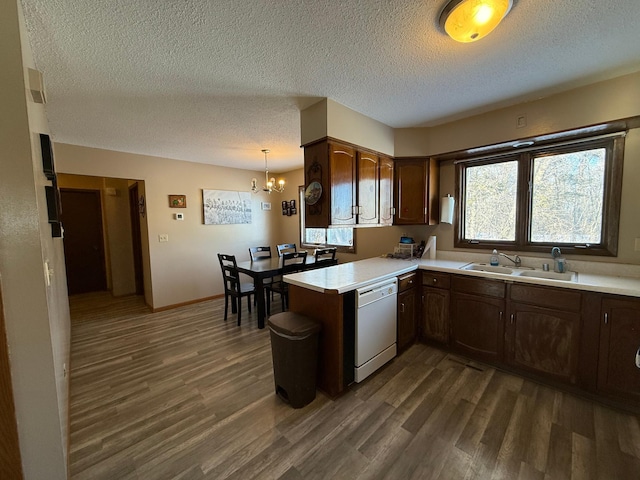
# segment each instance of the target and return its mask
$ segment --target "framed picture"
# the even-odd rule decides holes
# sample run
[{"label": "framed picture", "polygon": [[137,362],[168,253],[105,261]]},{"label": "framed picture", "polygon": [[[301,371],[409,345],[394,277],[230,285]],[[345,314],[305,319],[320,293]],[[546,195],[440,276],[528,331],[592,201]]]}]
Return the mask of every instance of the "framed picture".
[{"label": "framed picture", "polygon": [[240,224],[252,224],[252,211],[251,194],[248,192],[226,191],[218,190],[207,190],[203,189],[203,205],[204,225],[211,225]]},{"label": "framed picture", "polygon": [[186,196],[184,195],[169,195],[169,206],[172,208],[186,208]]}]

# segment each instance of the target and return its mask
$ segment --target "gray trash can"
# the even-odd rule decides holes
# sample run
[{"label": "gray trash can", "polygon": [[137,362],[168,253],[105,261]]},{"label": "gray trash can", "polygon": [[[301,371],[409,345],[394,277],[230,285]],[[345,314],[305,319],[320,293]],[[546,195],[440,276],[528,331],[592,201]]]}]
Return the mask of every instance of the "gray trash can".
[{"label": "gray trash can", "polygon": [[288,403],[294,408],[301,408],[313,401],[316,394],[316,383],[318,342],[321,325],[305,316],[288,311],[272,315],[268,321],[272,350],[275,390],[276,394],[284,401]]}]

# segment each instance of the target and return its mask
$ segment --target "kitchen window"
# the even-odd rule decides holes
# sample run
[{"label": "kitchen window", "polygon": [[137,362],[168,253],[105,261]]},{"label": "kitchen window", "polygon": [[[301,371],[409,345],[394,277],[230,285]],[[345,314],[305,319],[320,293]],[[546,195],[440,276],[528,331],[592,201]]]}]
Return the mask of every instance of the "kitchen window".
[{"label": "kitchen window", "polygon": [[300,225],[300,243],[302,248],[311,248],[336,247],[338,252],[355,253],[354,228],[348,227],[326,228],[305,228],[305,202],[304,195],[305,191],[304,186],[299,186],[299,203],[300,207],[299,211]]},{"label": "kitchen window", "polygon": [[516,153],[504,153],[456,162],[456,177],[458,196],[460,200],[459,217],[456,223],[456,248],[498,248],[525,251],[550,251],[552,246],[560,246],[565,253],[604,255],[616,256],[617,251],[624,143],[624,134],[616,134],[555,145],[527,149]]}]

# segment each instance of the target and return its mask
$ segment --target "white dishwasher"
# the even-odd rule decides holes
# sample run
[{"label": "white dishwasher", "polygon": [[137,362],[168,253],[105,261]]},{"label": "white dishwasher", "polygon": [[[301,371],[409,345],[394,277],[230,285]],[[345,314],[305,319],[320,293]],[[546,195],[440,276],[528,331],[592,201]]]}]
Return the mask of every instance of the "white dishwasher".
[{"label": "white dishwasher", "polygon": [[355,382],[360,382],[396,356],[397,308],[397,279],[394,278],[360,288],[356,290],[355,347],[355,367],[354,378]]}]

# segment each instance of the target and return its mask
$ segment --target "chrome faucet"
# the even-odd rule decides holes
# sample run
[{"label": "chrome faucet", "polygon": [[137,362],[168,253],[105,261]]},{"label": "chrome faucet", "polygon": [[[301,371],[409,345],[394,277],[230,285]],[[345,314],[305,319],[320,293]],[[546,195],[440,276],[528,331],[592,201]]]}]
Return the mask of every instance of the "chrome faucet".
[{"label": "chrome faucet", "polygon": [[499,256],[502,256],[506,258],[515,264],[515,267],[518,268],[521,266],[521,258],[517,255],[513,258],[503,253],[499,253]]}]

